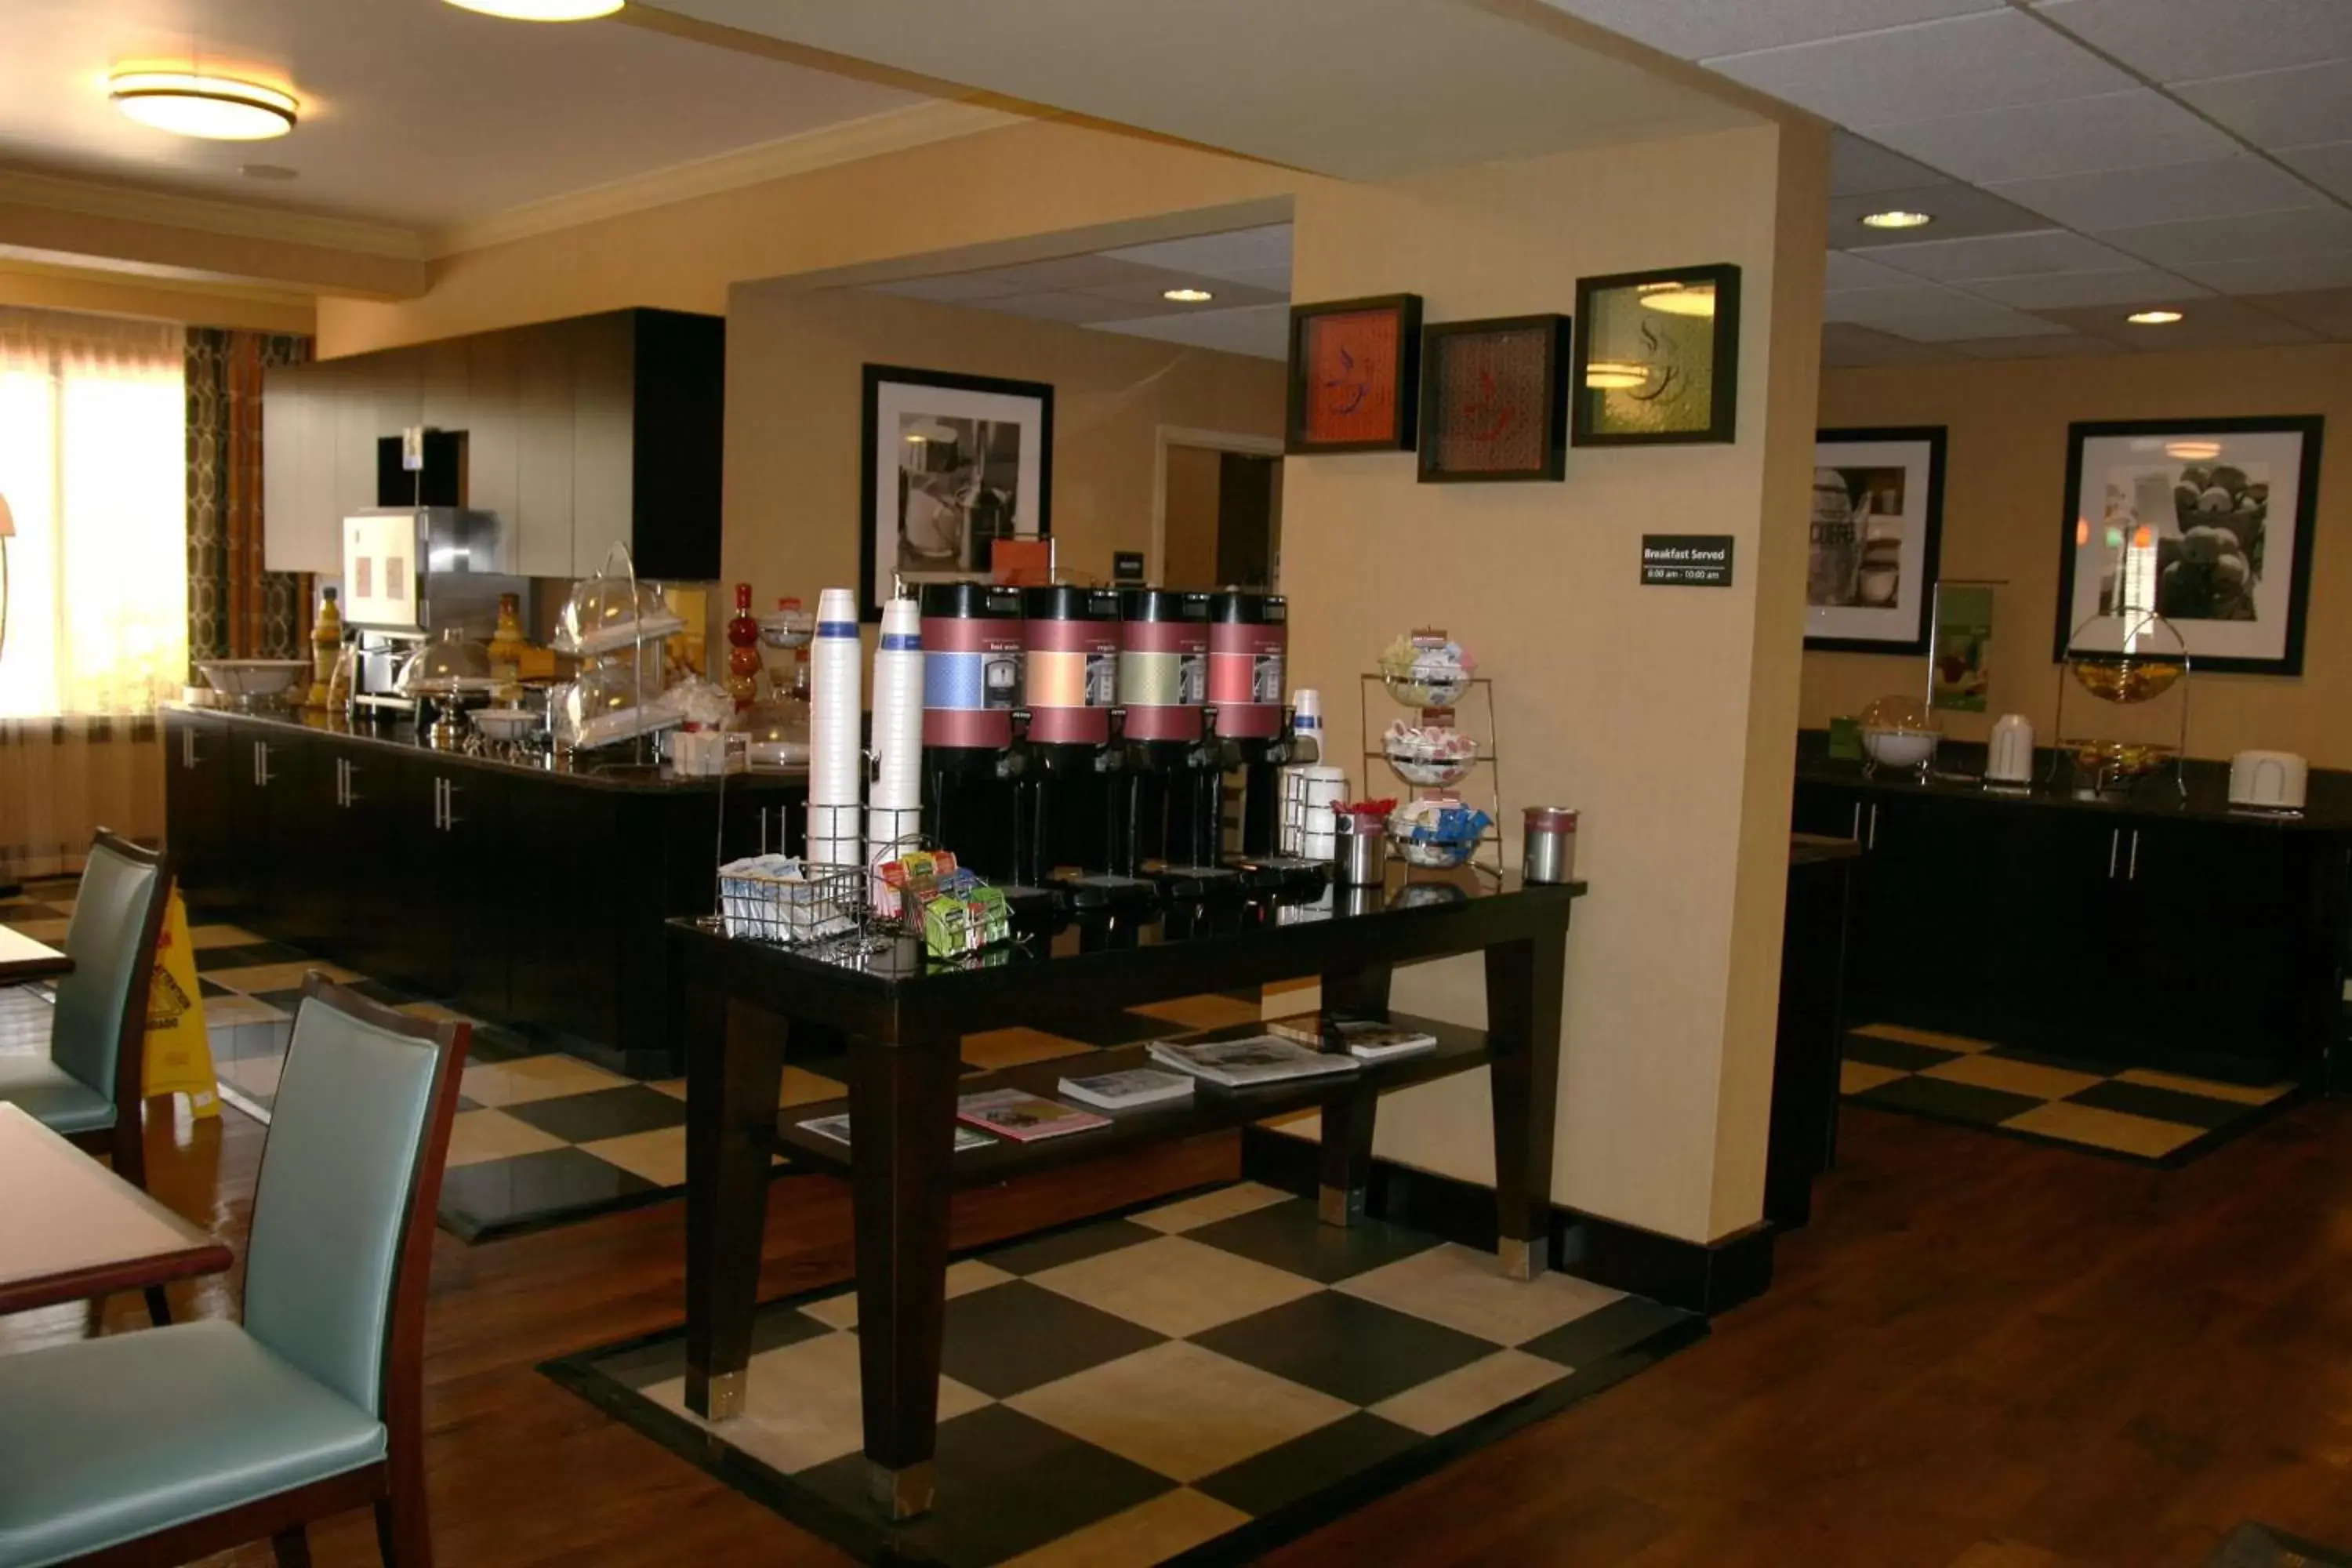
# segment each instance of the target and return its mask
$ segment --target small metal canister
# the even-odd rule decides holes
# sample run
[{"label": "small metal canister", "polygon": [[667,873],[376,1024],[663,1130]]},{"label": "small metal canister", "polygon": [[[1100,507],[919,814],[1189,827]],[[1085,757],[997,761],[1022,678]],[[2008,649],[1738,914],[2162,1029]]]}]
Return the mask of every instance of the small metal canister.
[{"label": "small metal canister", "polygon": [[1526,882],[1553,884],[1569,882],[1574,879],[1574,852],[1579,813],[1572,809],[1552,806],[1526,807],[1522,865],[1523,877]]},{"label": "small metal canister", "polygon": [[1339,814],[1336,838],[1336,880],[1342,885],[1358,887],[1375,886],[1384,880],[1388,850],[1385,825],[1379,817]]}]

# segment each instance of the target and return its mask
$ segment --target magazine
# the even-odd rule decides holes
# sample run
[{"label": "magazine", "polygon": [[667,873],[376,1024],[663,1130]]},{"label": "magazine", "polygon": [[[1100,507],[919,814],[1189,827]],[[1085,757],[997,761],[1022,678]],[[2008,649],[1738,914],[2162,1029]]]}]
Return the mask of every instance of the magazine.
[{"label": "magazine", "polygon": [[1398,1027],[1386,1021],[1336,1014],[1318,1014],[1274,1021],[1267,1026],[1270,1031],[1282,1037],[1318,1046],[1328,1041],[1344,1046],[1352,1057],[1373,1061],[1423,1053],[1435,1049],[1436,1037],[1425,1031]]},{"label": "magazine", "polygon": [[958,1100],[959,1119],[1022,1143],[1110,1125],[1107,1118],[1012,1088],[967,1095]]},{"label": "magazine", "polygon": [[1059,1080],[1059,1092],[1081,1102],[1110,1110],[1129,1110],[1192,1097],[1195,1080],[1188,1075],[1149,1068],[1134,1068],[1082,1078],[1065,1077]]},{"label": "magazine", "polygon": [[1322,1052],[1299,1042],[1268,1034],[1231,1040],[1177,1043],[1156,1041],[1147,1045],[1148,1055],[1161,1064],[1224,1088],[1252,1087],[1308,1077],[1359,1071],[1360,1062],[1348,1055]]},{"label": "magazine", "polygon": [[[809,1120],[796,1123],[801,1129],[845,1145],[850,1144],[850,1116],[845,1113]],[[989,1146],[993,1141],[967,1127],[958,1126],[955,1130],[955,1152]]]}]

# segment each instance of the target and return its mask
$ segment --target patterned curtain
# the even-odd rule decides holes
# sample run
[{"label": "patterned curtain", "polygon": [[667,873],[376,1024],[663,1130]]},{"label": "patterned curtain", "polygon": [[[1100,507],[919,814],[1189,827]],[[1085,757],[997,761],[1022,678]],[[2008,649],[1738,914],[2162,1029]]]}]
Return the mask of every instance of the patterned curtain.
[{"label": "patterned curtain", "polygon": [[310,338],[192,326],[185,342],[186,391],[188,605],[190,658],[308,658],[313,583],[310,575],[263,571],[263,372],[270,367],[305,363],[310,356]]}]

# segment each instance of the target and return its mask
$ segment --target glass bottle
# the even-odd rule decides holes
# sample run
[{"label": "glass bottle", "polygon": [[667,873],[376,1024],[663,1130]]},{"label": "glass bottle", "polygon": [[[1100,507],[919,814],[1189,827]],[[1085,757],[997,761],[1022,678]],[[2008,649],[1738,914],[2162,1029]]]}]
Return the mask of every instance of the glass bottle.
[{"label": "glass bottle", "polygon": [[758,650],[759,630],[751,610],[751,584],[740,582],[735,587],[735,616],[729,621],[725,636],[730,647],[726,687],[739,711],[749,709],[757,697],[760,659]]},{"label": "glass bottle", "polygon": [[509,593],[499,595],[497,626],[488,646],[492,678],[503,681],[518,680],[528,643],[519,623],[519,595]]},{"label": "glass bottle", "polygon": [[337,659],[342,641],[343,625],[338,603],[338,588],[327,585],[320,590],[321,601],[310,637],[312,647],[312,681],[306,698],[307,707],[328,708]]}]

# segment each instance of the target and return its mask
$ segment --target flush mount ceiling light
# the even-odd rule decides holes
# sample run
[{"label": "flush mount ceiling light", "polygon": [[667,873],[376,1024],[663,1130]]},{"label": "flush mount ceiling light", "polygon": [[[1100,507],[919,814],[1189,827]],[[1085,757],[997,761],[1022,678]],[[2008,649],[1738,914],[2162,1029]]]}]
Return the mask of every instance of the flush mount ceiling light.
[{"label": "flush mount ceiling light", "polygon": [[1692,317],[1714,317],[1717,307],[1715,286],[1711,283],[1689,285],[1669,281],[1639,285],[1639,300],[1643,308],[1666,313]]},{"label": "flush mount ceiling light", "polygon": [[509,19],[538,22],[573,22],[608,16],[624,8],[625,0],[448,0],[449,4],[472,12]]},{"label": "flush mount ceiling light", "polygon": [[1601,390],[1624,390],[1642,386],[1649,378],[1648,370],[1641,364],[1626,362],[1593,361],[1587,365],[1585,384],[1588,388]]},{"label": "flush mount ceiling light", "polygon": [[1167,300],[1181,303],[1201,303],[1212,300],[1214,295],[1207,289],[1192,287],[1181,287],[1164,290],[1162,297]]},{"label": "flush mount ceiling light", "polygon": [[280,89],[241,79],[187,71],[140,69],[116,72],[108,81],[110,98],[122,113],[134,121],[174,134],[215,140],[240,141],[261,140],[285,135],[297,124],[299,105],[293,96]]},{"label": "flush mount ceiling light", "polygon": [[1864,225],[1874,228],[1899,230],[1925,226],[1934,221],[1933,216],[1926,213],[1901,209],[1892,209],[1864,215],[1860,220]]},{"label": "flush mount ceiling light", "polygon": [[2177,323],[2184,319],[2182,312],[2169,310],[2148,310],[2131,313],[2126,318],[2129,323],[2142,325],[2162,325]]}]

